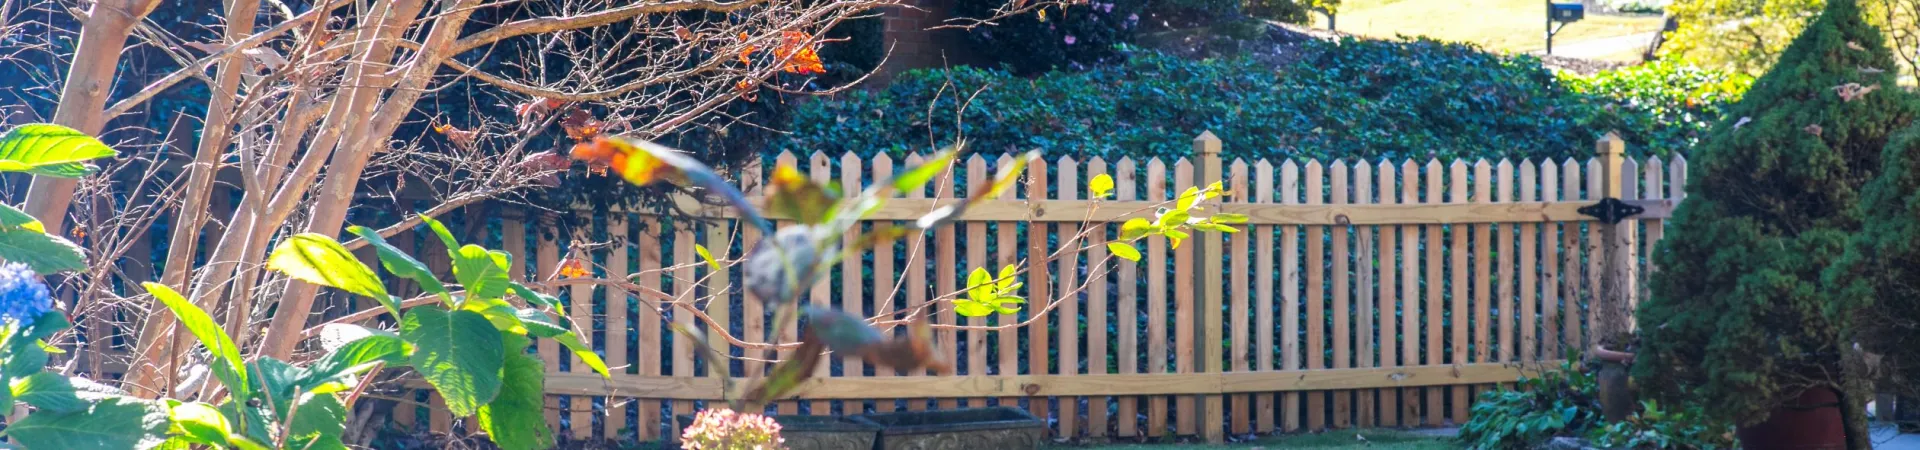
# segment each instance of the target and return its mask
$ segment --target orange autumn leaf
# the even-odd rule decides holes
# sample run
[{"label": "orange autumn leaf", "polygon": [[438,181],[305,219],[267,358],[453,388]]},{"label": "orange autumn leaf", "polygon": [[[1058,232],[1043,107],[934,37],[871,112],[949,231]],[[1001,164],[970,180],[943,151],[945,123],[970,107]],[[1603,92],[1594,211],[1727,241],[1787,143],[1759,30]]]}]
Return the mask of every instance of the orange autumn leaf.
[{"label": "orange autumn leaf", "polygon": [[450,142],[461,148],[471,148],[477,140],[478,136],[478,131],[461,130],[449,124],[439,124],[432,127],[433,131],[447,136]]},{"label": "orange autumn leaf", "polygon": [[[685,186],[689,185],[686,175],[663,159],[655,156],[634,145],[653,145],[639,141],[613,138],[603,135],[593,137],[591,141],[576,144],[571,151],[572,158],[588,163],[589,167],[609,167],[623,178],[634,184],[643,186],[658,181],[665,181],[676,185]],[[661,148],[655,151],[670,152],[673,150]]]},{"label": "orange autumn leaf", "polygon": [[87,235],[85,228],[76,225],[76,226],[72,228],[70,235],[77,239],[84,239]]},{"label": "orange autumn leaf", "polygon": [[825,73],[823,62],[818,55],[814,45],[807,44],[810,36],[805,33],[794,31],[783,32],[783,44],[775,50],[775,56],[786,62],[782,66],[782,70],[790,73],[803,74],[818,74]]},{"label": "orange autumn leaf", "polygon": [[[756,45],[749,44],[744,46],[741,52],[738,56],[739,61],[744,64],[750,64],[751,62],[750,56],[758,50]],[[750,38],[745,32],[741,32],[738,36],[741,42],[744,43],[748,42]]]},{"label": "orange autumn leaf", "polygon": [[586,267],[585,262],[578,258],[570,258],[559,268],[559,275],[564,278],[579,278],[587,276],[590,274]]},{"label": "orange autumn leaf", "polygon": [[566,118],[560,122],[569,137],[576,140],[587,140],[600,135],[603,127],[601,122],[593,118],[591,114],[581,109],[571,109]]}]

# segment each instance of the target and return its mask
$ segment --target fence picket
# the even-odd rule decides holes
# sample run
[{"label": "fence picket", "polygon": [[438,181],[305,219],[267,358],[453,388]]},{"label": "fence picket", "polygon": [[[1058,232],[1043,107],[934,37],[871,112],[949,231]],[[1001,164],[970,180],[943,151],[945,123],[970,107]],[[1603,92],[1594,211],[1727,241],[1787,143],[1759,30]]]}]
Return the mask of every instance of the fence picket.
[{"label": "fence picket", "polygon": [[[1089,266],[1088,275],[1086,320],[1088,333],[1086,342],[1088,363],[1085,373],[1095,375],[1112,373],[1109,368],[1110,361],[1108,336],[1108,284],[1111,275],[1099,272],[1109,267],[1107,250],[1104,244],[1108,239],[1106,224],[1091,224],[1085,244],[1089,249],[1086,261]],[[1109,398],[1105,396],[1096,396],[1088,399],[1087,416],[1087,435],[1091,438],[1102,438],[1108,435],[1109,418],[1108,413]],[[1087,162],[1088,181],[1108,173],[1108,166],[1104,159],[1097,156]],[[1063,182],[1062,188],[1083,189],[1082,184],[1068,184]],[[1097,196],[1089,190],[1086,194],[1089,199],[1108,200]]]},{"label": "fence picket", "polygon": [[[1468,289],[1468,239],[1473,225],[1454,225],[1448,227],[1452,245],[1447,249],[1451,256],[1449,271],[1451,279],[1450,317],[1454,319],[1450,325],[1453,339],[1451,343],[1453,364],[1462,365],[1469,363],[1468,356],[1471,324],[1466,320],[1472,314]],[[1470,182],[1467,176],[1467,166],[1464,162],[1456,160],[1449,167],[1449,192],[1448,203],[1467,203],[1467,188]],[[1449,418],[1456,423],[1463,423],[1468,409],[1469,387],[1457,385],[1452,388],[1452,411]]]},{"label": "fence picket", "polygon": [[[1300,322],[1301,299],[1300,292],[1302,284],[1300,254],[1300,228],[1292,225],[1281,225],[1281,259],[1282,299],[1281,328],[1282,370],[1299,370],[1304,368],[1301,361]],[[1282,164],[1280,196],[1279,202],[1283,204],[1300,204],[1299,166],[1291,159]],[[1298,430],[1302,427],[1301,392],[1287,392],[1282,395],[1281,407],[1284,430],[1289,432]]]},{"label": "fence picket", "polygon": [[[1195,349],[1195,321],[1189,320],[1198,314],[1194,289],[1177,288],[1195,277],[1196,263],[1193,253],[1186,245],[1197,245],[1197,242],[1185,242],[1182,249],[1172,249],[1175,267],[1173,296],[1175,313],[1166,319],[1171,319],[1174,325],[1173,340],[1176,373],[1189,374],[1197,372]],[[1195,397],[1187,395],[1175,396],[1176,434],[1181,435],[1192,435],[1198,432],[1197,404]],[[1173,195],[1181,195],[1190,187],[1205,188],[1198,184],[1201,180],[1194,180],[1193,160],[1182,158],[1175,163]]]},{"label": "fence picket", "polygon": [[[1254,371],[1270,371],[1275,369],[1273,337],[1276,329],[1274,323],[1274,298],[1273,227],[1269,225],[1253,225],[1247,230],[1254,239],[1255,257],[1255,266],[1252,273],[1256,279],[1254,288],[1255,342],[1253,349],[1257,355]],[[1255,180],[1253,202],[1261,204],[1273,204],[1274,182],[1274,168],[1266,159],[1257,161],[1254,168]],[[1274,394],[1268,393],[1255,394],[1254,405],[1256,419],[1255,432],[1266,433],[1275,431]]]},{"label": "fence picket", "polygon": [[[1061,252],[1061,259],[1055,262],[1058,288],[1053,291],[1060,297],[1060,304],[1053,316],[1055,321],[1052,327],[1040,327],[1055,329],[1056,367],[1054,373],[1060,375],[1075,375],[1079,373],[1079,324],[1085,323],[1079,313],[1080,294],[1068,295],[1076,289],[1078,272],[1081,266],[1080,252]],[[1056,167],[1058,176],[1057,195],[1058,200],[1075,200],[1081,185],[1078,178],[1079,165],[1072,157],[1062,157]],[[1074,397],[1057,397],[1058,436],[1073,438],[1078,436],[1079,399]],[[1057,223],[1057,241],[1062,249],[1084,246],[1084,242],[1071,240],[1081,232],[1078,223]],[[1042,355],[1039,373],[1045,373],[1047,356]],[[1043,239],[1040,248],[1051,253]]]},{"label": "fence picket", "polygon": [[[1118,335],[1117,339],[1118,373],[1123,374],[1139,373],[1140,357],[1138,346],[1140,336],[1138,306],[1139,302],[1137,270],[1140,263],[1134,261],[1116,260],[1117,297],[1115,301],[1115,315]],[[1116,438],[1134,438],[1139,436],[1138,425],[1139,421],[1137,396],[1124,396],[1116,399]],[[1123,157],[1115,165],[1115,196],[1119,201],[1130,201],[1138,199],[1137,192],[1136,162],[1128,157]],[[1137,241],[1127,245],[1139,245]]]},{"label": "fence picket", "polygon": [[[1145,296],[1147,331],[1147,373],[1158,374],[1168,373],[1167,332],[1167,252],[1165,237],[1154,236],[1146,239],[1148,266],[1146,272],[1148,292]],[[1167,171],[1163,162],[1157,158],[1147,163],[1146,198],[1149,202],[1163,202],[1167,200]],[[1151,437],[1160,437],[1167,431],[1168,409],[1168,399],[1164,396],[1150,396],[1146,425],[1146,434]]]},{"label": "fence picket", "polygon": [[[1230,276],[1229,330],[1231,371],[1244,372],[1251,368],[1248,360],[1249,314],[1249,244],[1250,232],[1228,236],[1230,243],[1227,268]],[[1252,412],[1249,395],[1239,394],[1231,397],[1232,412],[1231,431],[1238,436],[1252,432],[1250,417]],[[1244,161],[1235,160],[1230,169],[1230,179],[1228,190],[1232,193],[1231,200],[1238,203],[1249,203],[1252,197],[1248,195],[1248,167]]]},{"label": "fence picket", "polygon": [[[974,221],[966,223],[967,230],[967,256],[965,269],[955,276],[955,280],[961,280],[975,268],[985,268],[990,271],[995,270],[985,257],[988,249],[988,223]],[[967,375],[985,375],[990,373],[987,363],[988,349],[988,331],[968,330],[966,335],[968,358]],[[967,184],[969,191],[987,182],[987,167],[984,159],[976,154],[969,158],[967,165]],[[985,317],[970,317],[965,320],[969,326],[986,326],[990,319]],[[985,398],[973,398],[967,406],[976,408],[987,406]],[[942,295],[952,291],[941,291]]]},{"label": "fence picket", "polygon": [[[1308,226],[1306,236],[1306,250],[1304,262],[1306,269],[1306,295],[1304,299],[1306,306],[1306,368],[1310,370],[1328,368],[1325,353],[1328,336],[1326,330],[1328,297],[1324,283],[1328,278],[1326,268],[1328,264],[1325,246],[1327,227],[1319,226]],[[1325,200],[1326,173],[1318,161],[1308,161],[1305,170],[1305,204],[1312,205],[1322,204]],[[1327,405],[1336,393],[1323,392],[1307,394],[1306,420],[1309,431],[1319,431],[1327,428]]]},{"label": "fence picket", "polygon": [[[1378,327],[1378,367],[1400,367],[1398,360],[1399,334],[1397,308],[1400,297],[1397,290],[1398,286],[1398,233],[1394,226],[1379,226],[1378,231],[1379,236],[1378,257],[1379,279],[1376,310]],[[1400,402],[1398,389],[1382,389],[1377,391],[1378,402],[1379,425],[1385,427],[1399,427]],[[1389,205],[1396,204],[1396,175],[1394,166],[1385,160],[1378,162],[1376,174],[1378,203]]]}]

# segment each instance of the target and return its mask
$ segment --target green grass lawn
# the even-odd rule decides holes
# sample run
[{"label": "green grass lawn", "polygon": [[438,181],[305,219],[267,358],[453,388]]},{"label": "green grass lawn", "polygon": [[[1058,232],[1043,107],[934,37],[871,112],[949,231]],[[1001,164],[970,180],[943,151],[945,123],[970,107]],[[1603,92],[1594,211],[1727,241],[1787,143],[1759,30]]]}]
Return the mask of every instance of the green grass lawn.
[{"label": "green grass lawn", "polygon": [[1277,449],[1372,450],[1450,450],[1461,448],[1447,438],[1429,436],[1395,430],[1342,430],[1322,433],[1285,435],[1232,444],[1221,447],[1208,447],[1197,444],[1117,444],[1097,446],[1052,446],[1052,450],[1083,449],[1116,450],[1155,450],[1200,447],[1205,448],[1250,449]]},{"label": "green grass lawn", "polygon": [[[1517,52],[1539,51],[1544,47],[1544,3],[1540,0],[1346,0],[1338,17],[1338,31],[1382,38],[1392,38],[1398,35],[1434,37],[1441,40],[1472,42],[1490,49]],[[1604,16],[1589,14],[1584,20],[1568,25],[1555,38],[1556,46],[1591,40],[1659,31],[1661,20],[1658,16]],[[1637,58],[1638,51],[1613,53],[1608,59]],[[1326,28],[1325,17],[1315,14],[1315,28]]]}]

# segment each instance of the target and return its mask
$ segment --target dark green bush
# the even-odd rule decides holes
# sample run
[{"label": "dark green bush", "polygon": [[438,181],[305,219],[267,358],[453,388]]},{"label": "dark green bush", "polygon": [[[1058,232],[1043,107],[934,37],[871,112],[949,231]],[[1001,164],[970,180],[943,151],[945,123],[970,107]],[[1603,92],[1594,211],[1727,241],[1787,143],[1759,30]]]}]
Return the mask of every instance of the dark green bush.
[{"label": "dark green bush", "polygon": [[[1593,138],[1617,127],[1628,137],[1631,151],[1662,154],[1687,147],[1737,82],[1695,97],[1695,107],[1667,107],[1661,100],[1719,78],[1684,70],[1650,71],[1651,75],[1569,81],[1541,68],[1536,59],[1488,54],[1470,46],[1432,41],[1396,42],[1349,40],[1304,45],[1305,59],[1280,69],[1247,59],[1188,60],[1143,51],[1121,64],[1075,73],[1051,73],[1028,80],[1002,71],[973,68],[909,72],[884,91],[851,93],[798,107],[787,138],[775,143],[776,150],[903,154],[928,149],[963,135],[975,151],[999,152],[1037,148],[1053,155],[1120,157],[1178,157],[1190,152],[1190,139],[1207,129],[1222,138],[1228,158],[1299,157],[1426,158],[1589,156]],[[1656,93],[1638,93],[1642,85],[1662,89]]]},{"label": "dark green bush", "polygon": [[[1687,200],[1681,204],[1652,258],[1661,269],[1650,276],[1650,296],[1635,314],[1640,334],[1634,372],[1643,392],[1666,403],[1700,404],[1717,417],[1747,425],[1765,420],[1773,409],[1813,388],[1842,391],[1842,413],[1851,419],[1850,442],[1863,443],[1865,393],[1858,390],[1861,374],[1854,371],[1854,314],[1863,299],[1839,294],[1839,286],[1822,281],[1822,271],[1839,261],[1850,237],[1861,232],[1860,189],[1881,168],[1881,153],[1893,133],[1908,126],[1917,113],[1911,95],[1896,87],[1893,72],[1861,69],[1895,67],[1879,31],[1864,21],[1854,0],[1834,0],[1740,101],[1732,105],[1694,154]],[[1865,96],[1846,95],[1852,84],[1881,87]],[[1864,271],[1884,270],[1882,263],[1861,267]]]},{"label": "dark green bush", "polygon": [[1620,130],[1629,141],[1664,146],[1656,151],[1662,153],[1683,152],[1706,134],[1712,123],[1724,115],[1725,106],[1737,101],[1752,83],[1752,77],[1743,74],[1710,70],[1671,61],[1661,61],[1639,66],[1604,72],[1590,76],[1563,76],[1575,92],[1617,98],[1605,127]]},{"label": "dark green bush", "polygon": [[[1045,7],[1035,11],[1003,18],[994,25],[973,28],[967,32],[968,40],[997,66],[1003,65],[1020,74],[1039,73],[1057,69],[1078,69],[1118,59],[1122,56],[1115,46],[1131,42],[1145,15],[1144,7],[1149,0],[1095,0],[1082,4],[1063,7]],[[997,9],[1007,5],[1004,0],[959,0],[954,8],[959,17],[991,17]]]}]

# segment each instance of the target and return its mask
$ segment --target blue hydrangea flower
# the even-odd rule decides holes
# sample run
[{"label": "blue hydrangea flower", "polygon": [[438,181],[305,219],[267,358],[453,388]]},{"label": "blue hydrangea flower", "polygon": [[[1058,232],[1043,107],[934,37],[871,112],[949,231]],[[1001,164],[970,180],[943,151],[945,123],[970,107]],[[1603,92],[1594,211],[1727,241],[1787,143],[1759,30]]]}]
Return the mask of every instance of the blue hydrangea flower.
[{"label": "blue hydrangea flower", "polygon": [[39,317],[52,310],[52,302],[48,288],[42,279],[25,264],[19,263],[8,263],[0,266],[0,319],[12,320],[22,327],[29,326]]}]

